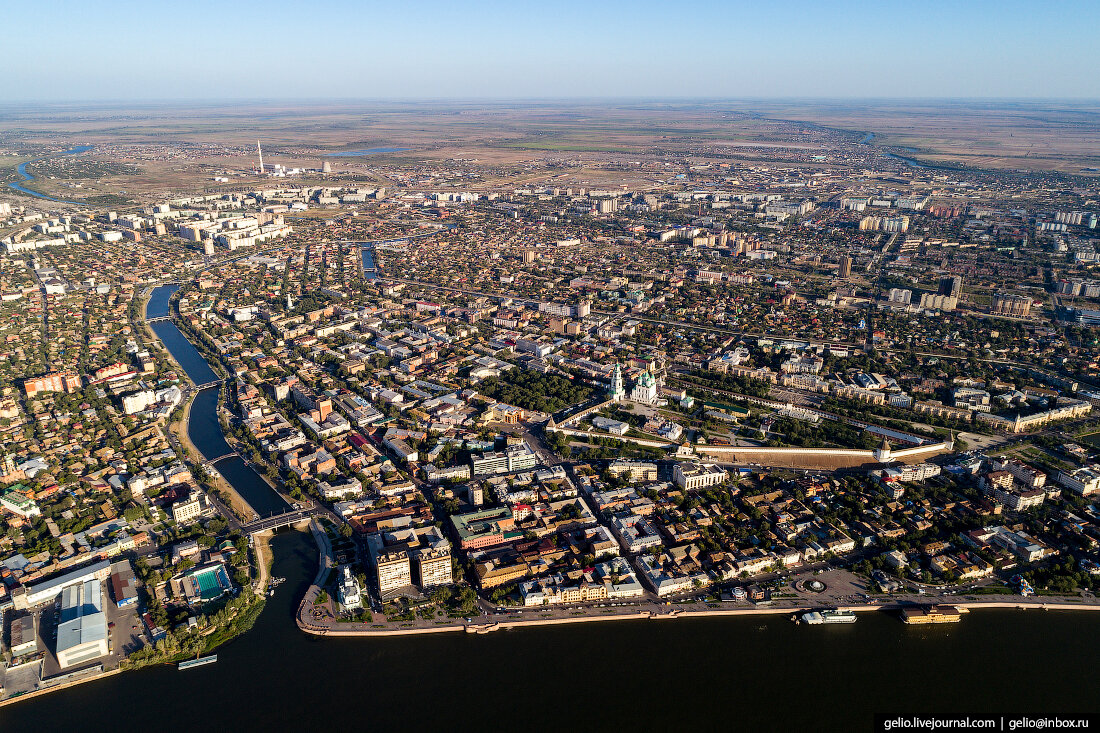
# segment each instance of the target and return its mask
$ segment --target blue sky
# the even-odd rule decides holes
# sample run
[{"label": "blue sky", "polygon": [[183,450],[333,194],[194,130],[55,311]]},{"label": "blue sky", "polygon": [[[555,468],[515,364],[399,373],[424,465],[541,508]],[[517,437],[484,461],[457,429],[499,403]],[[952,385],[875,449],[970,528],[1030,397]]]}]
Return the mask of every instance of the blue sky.
[{"label": "blue sky", "polygon": [[1069,0],[1052,3],[1002,1],[910,2],[789,1],[780,3],[705,0],[509,2],[346,2],[342,0],[129,2],[25,0],[6,4],[0,101],[133,99],[645,97],[1100,97],[1100,2]]}]

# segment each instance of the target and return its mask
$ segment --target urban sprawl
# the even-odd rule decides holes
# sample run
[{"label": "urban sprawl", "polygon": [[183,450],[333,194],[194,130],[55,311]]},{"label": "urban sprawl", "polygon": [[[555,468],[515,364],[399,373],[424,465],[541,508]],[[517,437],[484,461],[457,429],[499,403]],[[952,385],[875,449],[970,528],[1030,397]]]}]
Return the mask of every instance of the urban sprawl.
[{"label": "urban sprawl", "polygon": [[[1053,174],[926,169],[841,139],[829,155],[780,154],[767,166],[695,156],[677,160],[552,156],[509,167],[468,161],[379,165],[392,185],[365,188],[327,161],[305,169],[271,162],[218,175],[223,191],[179,194],[112,210],[12,195],[0,207],[0,604],[5,662],[0,697],[13,697],[111,671],[199,657],[250,626],[280,579],[270,578],[267,539],[275,528],[308,522],[326,567],[299,606],[298,626],[317,635],[407,633],[454,628],[484,632],[509,624],[734,610],[892,607],[921,622],[967,602],[1093,604],[1100,581],[1100,416],[1100,288],[1097,183]],[[216,415],[232,453],[207,456],[190,442],[193,399],[209,389],[219,394]],[[258,513],[217,468],[238,454],[285,510]],[[197,385],[153,329],[173,323],[218,377]],[[166,314],[145,313],[150,298],[171,292]]]}]

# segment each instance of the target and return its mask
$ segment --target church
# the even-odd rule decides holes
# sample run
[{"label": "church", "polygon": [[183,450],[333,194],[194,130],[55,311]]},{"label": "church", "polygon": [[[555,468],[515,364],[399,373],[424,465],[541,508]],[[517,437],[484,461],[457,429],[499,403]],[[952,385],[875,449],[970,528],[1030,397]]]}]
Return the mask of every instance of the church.
[{"label": "church", "polygon": [[648,369],[640,374],[637,381],[630,392],[630,400],[645,404],[655,405],[658,400],[658,389],[657,380]]},{"label": "church", "polygon": [[612,374],[608,394],[608,398],[616,402],[626,400],[652,405],[656,405],[659,398],[659,389],[657,380],[651,372],[647,369],[641,373],[629,393],[626,392],[621,368],[617,363]]}]

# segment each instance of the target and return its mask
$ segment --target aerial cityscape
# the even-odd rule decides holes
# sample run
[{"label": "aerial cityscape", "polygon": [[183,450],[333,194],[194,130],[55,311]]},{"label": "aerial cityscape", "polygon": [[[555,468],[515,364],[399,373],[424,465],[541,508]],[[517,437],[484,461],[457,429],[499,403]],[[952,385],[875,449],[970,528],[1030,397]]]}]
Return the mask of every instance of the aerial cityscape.
[{"label": "aerial cityscape", "polygon": [[[456,730],[497,728],[831,730],[955,727],[1088,727],[1100,690],[1092,668],[1100,643],[1100,92],[1082,80],[1079,95],[992,84],[996,69],[974,66],[990,93],[963,85],[813,95],[778,66],[775,91],[668,87],[664,74],[625,96],[586,83],[569,92],[570,65],[544,69],[531,91],[458,87],[455,97],[409,71],[411,97],[382,85],[316,100],[290,71],[285,94],[262,85],[263,100],[194,59],[174,62],[191,75],[210,74],[212,100],[172,79],[165,94],[97,92],[110,68],[102,58],[88,66],[89,91],[30,89],[54,72],[27,68],[0,101],[0,720],[4,730],[69,730],[73,724],[280,730],[307,724]],[[1097,54],[1073,29],[1057,63]],[[118,83],[144,85],[140,68]]]}]

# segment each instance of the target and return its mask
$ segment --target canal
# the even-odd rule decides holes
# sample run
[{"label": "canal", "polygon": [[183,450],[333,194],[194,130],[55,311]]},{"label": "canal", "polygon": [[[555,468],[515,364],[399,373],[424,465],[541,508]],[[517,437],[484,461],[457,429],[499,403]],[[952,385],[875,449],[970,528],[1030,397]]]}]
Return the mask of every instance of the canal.
[{"label": "canal", "polygon": [[[191,407],[187,428],[189,439],[208,461],[234,452],[224,435],[217,415],[219,387],[211,387],[196,393]],[[217,462],[214,468],[260,516],[285,512],[290,507],[247,462],[235,454]],[[204,384],[219,378],[197,349],[171,321],[159,321],[150,325],[191,381],[196,384]],[[178,287],[173,285],[155,288],[146,309],[147,319],[170,315],[170,298]]]}]

